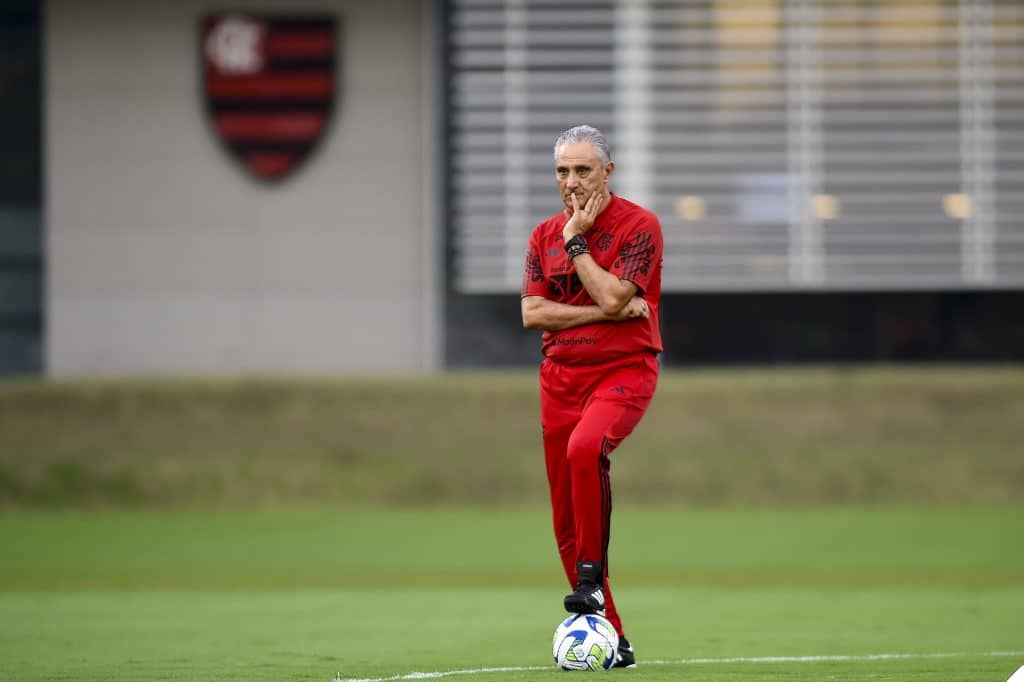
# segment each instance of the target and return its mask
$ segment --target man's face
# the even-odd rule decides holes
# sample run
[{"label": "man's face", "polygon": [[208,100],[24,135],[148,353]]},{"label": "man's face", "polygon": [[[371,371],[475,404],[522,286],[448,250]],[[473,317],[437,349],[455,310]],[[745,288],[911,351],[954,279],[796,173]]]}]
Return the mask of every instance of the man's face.
[{"label": "man's face", "polygon": [[603,164],[595,146],[588,142],[567,143],[561,147],[555,160],[556,178],[561,196],[566,207],[572,209],[572,195],[576,195],[577,204],[581,209],[594,193],[602,194],[608,191],[607,184],[614,170],[614,163]]}]

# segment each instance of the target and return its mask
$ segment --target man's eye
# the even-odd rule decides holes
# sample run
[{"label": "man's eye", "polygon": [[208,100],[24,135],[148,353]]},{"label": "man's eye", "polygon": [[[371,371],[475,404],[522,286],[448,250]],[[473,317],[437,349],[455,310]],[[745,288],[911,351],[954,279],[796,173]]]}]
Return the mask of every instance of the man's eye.
[{"label": "man's eye", "polygon": [[589,171],[588,169],[583,169],[577,172],[580,177],[585,177],[588,175]]}]

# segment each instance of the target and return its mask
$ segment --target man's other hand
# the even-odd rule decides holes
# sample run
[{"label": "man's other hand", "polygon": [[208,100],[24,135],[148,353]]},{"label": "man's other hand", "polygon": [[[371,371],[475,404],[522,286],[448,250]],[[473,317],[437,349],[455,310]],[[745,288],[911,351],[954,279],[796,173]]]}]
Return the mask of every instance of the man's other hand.
[{"label": "man's other hand", "polygon": [[622,320],[640,318],[649,318],[649,308],[647,302],[640,296],[634,296],[619,312],[614,319],[617,320]]}]

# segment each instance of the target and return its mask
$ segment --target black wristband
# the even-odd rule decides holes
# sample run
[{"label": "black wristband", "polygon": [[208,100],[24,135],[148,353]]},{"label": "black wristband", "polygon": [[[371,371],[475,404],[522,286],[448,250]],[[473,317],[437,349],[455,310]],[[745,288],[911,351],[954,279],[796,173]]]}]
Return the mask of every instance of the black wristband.
[{"label": "black wristband", "polygon": [[565,243],[565,250],[570,261],[576,257],[585,253],[590,253],[586,239],[581,235],[575,235]]}]

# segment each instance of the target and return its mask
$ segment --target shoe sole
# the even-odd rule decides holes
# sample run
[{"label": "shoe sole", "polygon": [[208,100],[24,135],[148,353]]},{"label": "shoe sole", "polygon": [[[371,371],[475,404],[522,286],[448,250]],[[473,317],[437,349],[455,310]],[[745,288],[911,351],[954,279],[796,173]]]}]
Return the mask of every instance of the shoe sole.
[{"label": "shoe sole", "polygon": [[567,595],[564,600],[564,607],[567,612],[585,615],[592,614],[603,615],[604,609],[593,605],[584,598],[576,598],[575,595]]}]

